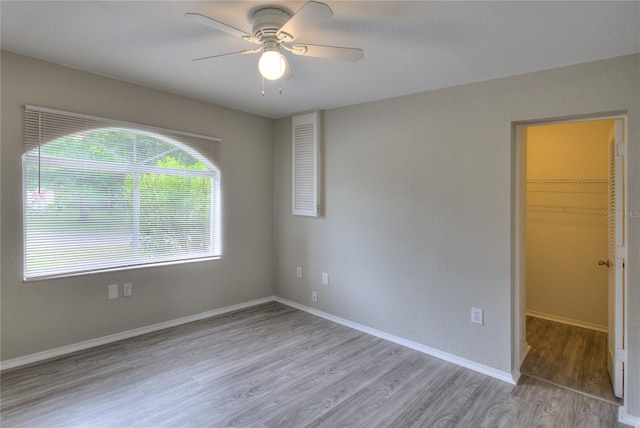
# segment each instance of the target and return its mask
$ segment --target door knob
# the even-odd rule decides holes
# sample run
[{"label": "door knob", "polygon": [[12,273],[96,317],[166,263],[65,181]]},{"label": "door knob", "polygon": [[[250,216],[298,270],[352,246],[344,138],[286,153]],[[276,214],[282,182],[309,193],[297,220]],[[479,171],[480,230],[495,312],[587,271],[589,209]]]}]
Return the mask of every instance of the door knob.
[{"label": "door knob", "polygon": [[607,258],[607,260],[598,260],[598,265],[603,266],[601,265],[606,265],[608,267],[610,266],[610,262]]}]

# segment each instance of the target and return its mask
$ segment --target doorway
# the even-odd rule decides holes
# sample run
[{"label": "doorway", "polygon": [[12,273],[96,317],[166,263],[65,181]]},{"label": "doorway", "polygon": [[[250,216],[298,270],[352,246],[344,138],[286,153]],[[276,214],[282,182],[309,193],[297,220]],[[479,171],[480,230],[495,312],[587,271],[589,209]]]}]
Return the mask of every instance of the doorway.
[{"label": "doorway", "polygon": [[[616,305],[609,304],[611,270],[615,268],[616,256],[609,256],[611,230],[610,183],[611,158],[610,151],[611,136],[624,118],[607,117],[599,118],[525,124],[516,126],[516,163],[518,167],[516,193],[516,281],[519,285],[515,294],[519,301],[514,303],[520,312],[517,323],[521,346],[520,373],[619,404],[622,391],[614,392],[607,365],[609,346],[608,336],[614,333],[614,321],[618,319],[619,336],[622,330],[622,316],[609,318]],[[617,173],[624,183],[624,170]],[[622,383],[623,371],[618,374]]]}]

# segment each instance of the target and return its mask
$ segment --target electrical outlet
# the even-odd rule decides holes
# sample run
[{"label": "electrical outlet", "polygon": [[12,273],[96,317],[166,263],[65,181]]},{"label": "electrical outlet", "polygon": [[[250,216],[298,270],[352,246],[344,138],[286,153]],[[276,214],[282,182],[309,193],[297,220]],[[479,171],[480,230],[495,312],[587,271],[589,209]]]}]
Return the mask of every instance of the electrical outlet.
[{"label": "electrical outlet", "polygon": [[329,277],[328,273],[322,273],[322,285],[329,285]]},{"label": "electrical outlet", "polygon": [[312,291],[312,301],[314,302],[318,302],[318,295],[317,291]]},{"label": "electrical outlet", "polygon": [[128,297],[132,295],[132,284],[130,283],[125,283],[123,286],[123,295],[124,297]]},{"label": "electrical outlet", "polygon": [[108,299],[114,299],[118,298],[118,284],[110,284],[112,285],[108,285]]},{"label": "electrical outlet", "polygon": [[297,267],[296,270],[296,274],[297,278],[302,278],[303,276],[303,272],[302,267]]},{"label": "electrical outlet", "polygon": [[473,308],[471,310],[471,322],[477,324],[483,325],[484,324],[483,317],[483,309]]}]

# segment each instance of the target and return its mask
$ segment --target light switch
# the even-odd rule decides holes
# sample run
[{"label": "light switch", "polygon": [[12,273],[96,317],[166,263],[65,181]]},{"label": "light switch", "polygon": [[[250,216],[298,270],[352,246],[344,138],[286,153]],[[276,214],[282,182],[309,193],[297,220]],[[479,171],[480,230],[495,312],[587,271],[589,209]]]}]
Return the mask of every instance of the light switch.
[{"label": "light switch", "polygon": [[328,273],[322,273],[322,285],[329,285],[329,277]]},{"label": "light switch", "polygon": [[112,285],[108,285],[108,299],[114,299],[118,298],[118,284],[110,284]]}]

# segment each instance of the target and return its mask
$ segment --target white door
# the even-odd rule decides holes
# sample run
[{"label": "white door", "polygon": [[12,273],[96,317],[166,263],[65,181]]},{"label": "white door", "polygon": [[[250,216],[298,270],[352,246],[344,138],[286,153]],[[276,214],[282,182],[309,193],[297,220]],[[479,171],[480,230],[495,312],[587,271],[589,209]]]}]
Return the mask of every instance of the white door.
[{"label": "white door", "polygon": [[626,147],[623,140],[623,120],[617,119],[610,135],[610,179],[609,202],[609,251],[608,310],[608,369],[612,382],[614,393],[618,398],[623,396],[623,376],[625,356],[624,341],[624,291],[626,247],[625,236],[625,216],[624,159]]}]

